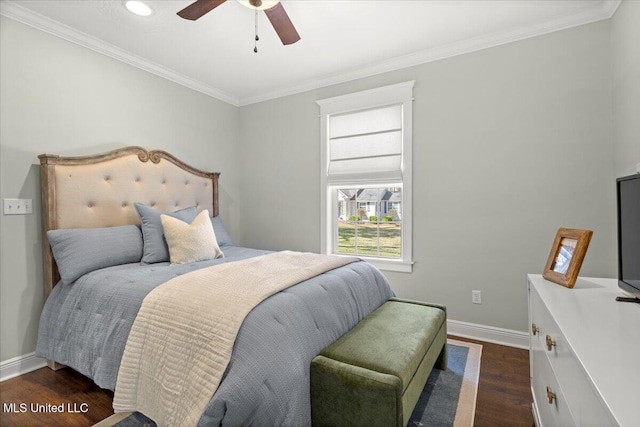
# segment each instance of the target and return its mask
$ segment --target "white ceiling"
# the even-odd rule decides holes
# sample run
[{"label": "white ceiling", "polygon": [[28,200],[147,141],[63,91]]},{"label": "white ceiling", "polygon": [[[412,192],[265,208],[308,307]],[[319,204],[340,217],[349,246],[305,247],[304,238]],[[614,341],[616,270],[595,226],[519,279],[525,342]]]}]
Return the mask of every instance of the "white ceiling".
[{"label": "white ceiling", "polygon": [[302,39],[293,45],[283,46],[264,14],[259,11],[258,20],[259,31],[258,54],[254,53],[254,13],[234,0],[229,0],[197,21],[186,21],[175,14],[192,1],[145,0],[154,12],[148,17],[133,16],[124,6],[124,0],[1,0],[0,12],[4,15],[98,51],[235,105],[243,105],[456,55],[611,17],[621,0],[421,0],[282,0],[284,6]]}]

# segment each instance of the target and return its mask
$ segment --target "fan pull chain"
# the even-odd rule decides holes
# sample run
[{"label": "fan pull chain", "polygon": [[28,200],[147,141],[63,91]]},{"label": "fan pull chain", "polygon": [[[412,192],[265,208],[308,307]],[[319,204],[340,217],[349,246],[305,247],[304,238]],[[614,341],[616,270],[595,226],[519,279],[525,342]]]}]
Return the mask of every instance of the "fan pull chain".
[{"label": "fan pull chain", "polygon": [[255,13],[255,33],[254,52],[256,53],[258,52],[257,45],[257,41],[259,41],[258,30],[258,11],[256,8]]}]

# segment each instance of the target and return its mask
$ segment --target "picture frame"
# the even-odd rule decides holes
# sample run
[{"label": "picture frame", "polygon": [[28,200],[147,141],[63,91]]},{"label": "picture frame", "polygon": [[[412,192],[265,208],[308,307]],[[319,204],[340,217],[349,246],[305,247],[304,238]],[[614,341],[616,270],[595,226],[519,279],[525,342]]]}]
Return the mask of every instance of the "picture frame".
[{"label": "picture frame", "polygon": [[591,238],[593,234],[593,230],[565,228],[561,228],[557,231],[543,274],[545,279],[569,288],[573,288],[577,279],[579,272]]}]

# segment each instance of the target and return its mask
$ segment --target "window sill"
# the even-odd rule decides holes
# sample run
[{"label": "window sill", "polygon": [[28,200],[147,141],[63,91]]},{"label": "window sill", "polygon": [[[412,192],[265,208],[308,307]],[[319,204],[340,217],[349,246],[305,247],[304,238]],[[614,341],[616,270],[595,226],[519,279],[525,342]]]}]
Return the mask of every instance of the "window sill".
[{"label": "window sill", "polygon": [[[355,255],[361,259],[373,265],[380,270],[385,271],[389,271],[411,273],[412,271],[413,262],[409,262],[401,260],[396,260],[362,256]],[[335,254],[339,256],[342,256],[342,254]]]}]

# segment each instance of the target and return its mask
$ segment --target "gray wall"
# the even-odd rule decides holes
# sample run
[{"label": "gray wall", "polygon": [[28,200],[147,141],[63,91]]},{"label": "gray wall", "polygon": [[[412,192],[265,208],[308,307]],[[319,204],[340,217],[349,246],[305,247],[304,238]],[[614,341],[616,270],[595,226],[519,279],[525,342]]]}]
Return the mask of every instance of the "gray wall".
[{"label": "gray wall", "polygon": [[615,172],[617,177],[625,176],[640,172],[637,168],[640,162],[640,49],[638,40],[640,40],[640,1],[634,1],[624,0],[613,17],[611,25],[612,29],[611,35],[613,83],[613,134],[615,161]]},{"label": "gray wall", "polygon": [[237,216],[240,172],[237,167],[239,112],[237,108],[43,32],[2,17],[0,24],[0,193],[2,198],[31,198],[34,202],[34,214],[25,216],[0,216],[1,245],[0,250],[0,361],[34,352],[39,316],[43,303],[39,172],[36,155],[46,152],[56,154],[92,154],[127,145],[136,145],[167,150],[196,167],[221,172],[221,214],[229,224],[232,234],[238,231]]},{"label": "gray wall", "polygon": [[[582,268],[583,275],[614,277],[615,237],[611,111],[612,93],[609,45],[609,20],[427,64],[241,108],[241,179],[240,240],[243,245],[274,249],[290,248],[313,251],[320,250],[319,207],[320,200],[319,119],[315,100],[409,80],[416,80],[414,95],[414,273],[386,273],[399,296],[446,303],[451,319],[522,331],[527,330],[526,273],[541,273],[558,227],[592,228],[595,233]],[[471,305],[471,289],[482,290],[483,305]]]}]

